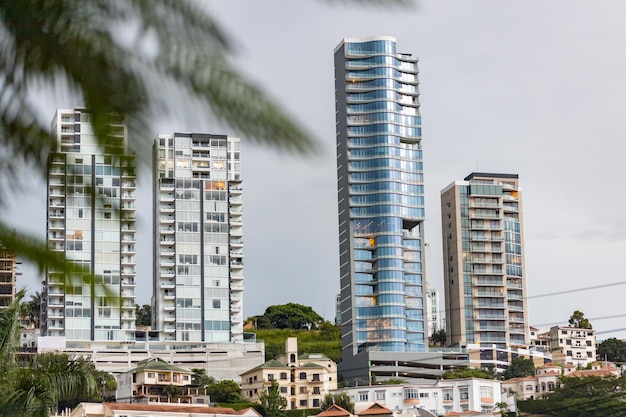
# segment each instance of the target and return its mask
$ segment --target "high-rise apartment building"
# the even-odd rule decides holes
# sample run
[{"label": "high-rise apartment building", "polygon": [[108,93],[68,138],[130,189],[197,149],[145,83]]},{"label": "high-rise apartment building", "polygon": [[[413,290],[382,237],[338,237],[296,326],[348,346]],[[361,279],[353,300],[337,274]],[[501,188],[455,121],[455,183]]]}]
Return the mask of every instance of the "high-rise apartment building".
[{"label": "high-rise apartment building", "polygon": [[423,227],[424,215],[423,179],[417,59],[411,55],[397,52],[395,38],[382,36],[357,39],[346,38],[335,48],[335,79],[340,266],[343,361],[363,351],[414,352],[424,351],[427,346],[425,324],[425,288],[422,276]]},{"label": "high-rise apartment building", "polygon": [[441,191],[441,197],[446,313],[447,341],[453,345],[473,344],[520,347],[529,345],[529,328],[526,297],[526,280],[524,262],[522,207],[521,191],[517,174],[472,173],[462,181],[456,181]]},{"label": "high-rise apartment building", "polygon": [[154,302],[153,325],[160,331],[162,340],[213,342],[238,342],[243,340],[243,313],[242,309],[243,273],[242,193],[240,167],[240,139],[222,135],[187,133],[176,133],[157,137],[154,144],[154,182]]},{"label": "high-rise apartment building", "polygon": [[9,251],[0,245],[0,308],[8,306],[15,299],[16,291],[16,278],[18,274],[17,269],[18,262],[15,253]]},{"label": "high-rise apartment building", "polygon": [[47,244],[50,249],[62,253],[90,275],[90,279],[65,279],[63,272],[49,268],[47,272],[42,295],[42,336],[65,336],[68,341],[133,340],[135,327],[135,174],[132,162],[120,154],[127,141],[127,130],[122,117],[110,116],[111,136],[105,146],[99,146],[91,124],[91,115],[83,109],[58,109],[52,122],[52,132],[58,143],[58,152],[50,155],[48,162],[47,195]]}]

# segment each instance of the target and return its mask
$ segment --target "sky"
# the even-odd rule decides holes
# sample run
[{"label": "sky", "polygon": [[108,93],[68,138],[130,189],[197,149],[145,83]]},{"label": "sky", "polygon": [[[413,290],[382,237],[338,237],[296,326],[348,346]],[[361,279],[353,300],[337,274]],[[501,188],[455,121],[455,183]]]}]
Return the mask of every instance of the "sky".
[{"label": "sky", "polygon": [[[624,1],[522,0],[421,0],[411,9],[370,7],[350,2],[270,0],[210,0],[203,3],[235,43],[234,66],[280,104],[286,112],[314,135],[323,151],[318,156],[302,157],[257,146],[242,138],[242,170],[244,190],[244,317],[263,313],[267,306],[292,302],[310,306],[327,320],[334,320],[336,295],[339,290],[336,181],[333,49],[345,37],[384,35],[396,37],[399,51],[419,57],[426,215],[425,239],[431,246],[432,285],[443,295],[440,202],[441,189],[475,171],[519,174],[523,197],[525,257],[530,324],[539,327],[566,323],[573,310],[582,310],[598,332],[598,339],[613,337],[626,338],[624,267],[626,248],[625,137],[626,125],[620,114],[626,109],[626,27],[623,23],[626,7]],[[137,302],[149,304],[152,284],[151,178],[146,174],[138,180]],[[15,220],[16,227],[45,238],[45,184],[35,181],[32,192],[19,194],[4,214]],[[155,120],[153,133],[194,132],[229,134],[226,127],[213,125],[206,115],[192,113],[183,119],[170,116]],[[48,97],[39,104],[47,124],[57,108],[81,106],[66,96]],[[41,274],[24,265],[21,283],[32,291],[40,290]]]}]

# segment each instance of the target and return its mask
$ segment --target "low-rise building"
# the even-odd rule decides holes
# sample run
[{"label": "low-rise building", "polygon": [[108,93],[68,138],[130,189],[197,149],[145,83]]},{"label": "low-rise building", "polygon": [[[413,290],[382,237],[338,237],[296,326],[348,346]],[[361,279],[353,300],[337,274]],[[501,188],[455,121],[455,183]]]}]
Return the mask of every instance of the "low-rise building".
[{"label": "low-rise building", "polygon": [[68,410],[50,417],[143,417],[147,416],[154,417],[233,417],[237,416],[246,417],[261,417],[261,414],[251,408],[244,409],[238,412],[230,408],[212,407],[182,404],[178,405],[174,404],[134,404],[112,403],[81,403],[73,410]]},{"label": "low-rise building", "polygon": [[241,385],[244,398],[253,402],[259,401],[259,394],[270,386],[273,380],[279,384],[281,396],[287,399],[287,407],[291,409],[319,407],[323,398],[329,391],[337,388],[337,368],[336,363],[321,353],[306,353],[298,355],[297,338],[287,338],[286,343],[286,351],[275,359],[270,360],[241,374]]},{"label": "low-rise building", "polygon": [[355,414],[359,415],[376,403],[393,411],[395,416],[406,415],[411,416],[428,414],[433,415],[445,415],[455,412],[462,412],[490,413],[501,400],[501,381],[475,378],[462,378],[460,379],[446,379],[427,381],[416,384],[384,385],[372,385],[344,388],[336,390],[332,393],[346,393],[355,405]]},{"label": "low-rise building", "polygon": [[512,359],[519,357],[523,357],[532,360],[535,366],[539,367],[552,361],[550,354],[532,347],[529,349],[509,346],[505,347],[501,347],[495,344],[488,345],[482,344],[468,344],[466,347],[469,357],[470,367],[475,368],[492,368],[497,372],[502,372],[510,366]]},{"label": "low-rise building", "polygon": [[159,403],[163,402],[192,403],[209,404],[209,398],[203,388],[192,387],[192,372],[170,364],[158,358],[152,358],[140,362],[137,367],[127,372],[122,373],[117,376],[118,387],[117,396],[117,402],[134,403]]},{"label": "low-rise building", "polygon": [[542,330],[535,328],[531,328],[531,346],[537,350],[543,351],[550,355],[553,362],[563,365],[568,363],[572,363],[579,367],[585,367],[589,364],[596,361],[596,344],[595,331],[592,329],[586,329],[569,326],[554,326],[546,330]]}]

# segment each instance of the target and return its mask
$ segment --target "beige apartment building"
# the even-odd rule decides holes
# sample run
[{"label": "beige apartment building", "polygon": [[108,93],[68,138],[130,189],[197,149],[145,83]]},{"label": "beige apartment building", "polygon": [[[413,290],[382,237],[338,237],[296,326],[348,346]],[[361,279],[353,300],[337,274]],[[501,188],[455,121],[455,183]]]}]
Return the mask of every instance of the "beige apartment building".
[{"label": "beige apartment building", "polygon": [[17,268],[17,262],[15,254],[0,246],[0,308],[8,306],[15,298],[16,290],[16,276],[18,275]]},{"label": "beige apartment building", "polygon": [[286,352],[281,355],[241,374],[241,388],[245,399],[254,402],[258,402],[260,393],[271,385],[272,381],[276,381],[279,386],[281,396],[287,400],[287,408],[294,409],[317,408],[326,394],[331,390],[337,389],[337,367],[334,361],[320,353],[305,353],[298,355],[297,338],[291,337],[286,340]]},{"label": "beige apartment building", "polygon": [[462,181],[456,181],[441,191],[441,199],[445,288],[446,294],[446,331],[449,345],[485,344],[500,347],[527,347],[529,343],[529,328],[526,297],[526,281],[524,259],[522,196],[517,174],[471,173]]}]

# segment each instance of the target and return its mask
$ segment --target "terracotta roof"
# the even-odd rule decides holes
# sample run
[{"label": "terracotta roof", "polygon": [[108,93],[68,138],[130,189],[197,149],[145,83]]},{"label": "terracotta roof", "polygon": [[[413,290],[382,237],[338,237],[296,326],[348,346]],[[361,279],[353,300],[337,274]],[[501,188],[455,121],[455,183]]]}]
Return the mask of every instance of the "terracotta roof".
[{"label": "terracotta roof", "polygon": [[538,367],[537,369],[554,368],[559,368],[561,367],[555,364],[550,363],[546,363]]},{"label": "terracotta roof", "polygon": [[358,413],[357,414],[361,416],[366,415],[389,415],[393,414],[393,412],[387,408],[376,402],[366,409]]},{"label": "terracotta roof", "polygon": [[317,417],[334,417],[347,416],[351,416],[351,413],[339,406],[335,404],[333,404],[333,405],[325,410],[318,414],[317,413]]},{"label": "terracotta roof", "polygon": [[612,370],[605,368],[598,370],[577,370],[567,374],[564,376],[571,377],[582,377],[589,376],[608,377],[612,377],[616,376],[615,373],[615,369]]},{"label": "terracotta roof", "polygon": [[179,405],[153,404],[140,404],[132,403],[134,404],[122,403],[104,403],[105,407],[111,410],[143,411],[155,412],[188,413],[220,414],[231,415],[237,415],[240,414],[231,408],[211,407],[192,405],[187,406]]},{"label": "terracotta roof", "polygon": [[527,376],[525,377],[520,377],[512,378],[507,380],[501,381],[504,382],[516,382],[530,380],[536,381],[537,380],[537,376]]}]

